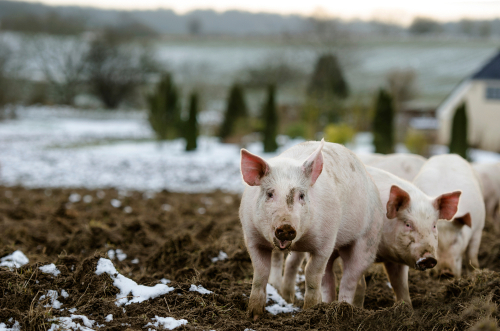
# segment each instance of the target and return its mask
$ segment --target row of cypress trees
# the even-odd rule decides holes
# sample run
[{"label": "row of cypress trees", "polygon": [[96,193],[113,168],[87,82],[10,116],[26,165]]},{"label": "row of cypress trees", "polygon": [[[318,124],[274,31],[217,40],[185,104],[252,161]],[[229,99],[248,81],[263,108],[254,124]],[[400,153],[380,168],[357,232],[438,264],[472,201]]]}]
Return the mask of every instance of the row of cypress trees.
[{"label": "row of cypress trees", "polygon": [[[166,74],[157,86],[155,93],[149,96],[148,100],[149,108],[149,121],[159,140],[164,140],[173,139],[179,137],[184,137],[186,141],[186,151],[196,150],[197,146],[197,139],[199,132],[197,117],[199,106],[199,98],[196,92],[191,93],[189,100],[189,115],[186,121],[181,120],[181,110],[178,90],[174,83],[170,74]],[[234,84],[231,88],[229,93],[227,105],[224,116],[224,120],[220,128],[218,135],[223,141],[233,134],[238,126],[238,121],[242,125],[248,125],[248,111],[245,100],[242,87],[238,84]],[[276,142],[276,138],[278,129],[278,116],[275,97],[275,85],[270,85],[267,90],[267,100],[263,108],[262,117],[264,123],[263,130],[263,143],[265,152],[274,152],[278,147]]]}]

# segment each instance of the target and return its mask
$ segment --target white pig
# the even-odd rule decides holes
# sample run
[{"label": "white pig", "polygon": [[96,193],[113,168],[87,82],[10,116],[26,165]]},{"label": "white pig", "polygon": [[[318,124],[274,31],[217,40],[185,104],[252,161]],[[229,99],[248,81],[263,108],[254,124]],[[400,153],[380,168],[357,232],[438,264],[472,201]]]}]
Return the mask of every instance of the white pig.
[{"label": "white pig", "polygon": [[466,254],[466,263],[468,267],[478,268],[478,252],[485,220],[485,207],[479,182],[476,174],[469,163],[461,157],[455,154],[432,156],[427,162],[426,162],[413,182],[418,187],[425,193],[432,196],[436,196],[451,191],[458,190],[462,191],[457,213],[452,222],[438,221],[438,247],[437,258],[439,262],[435,269],[438,275],[461,277],[462,257]]},{"label": "white pig", "polygon": [[[241,154],[241,170],[244,182],[248,185],[243,194],[240,209],[240,216],[246,245],[252,261],[254,272],[252,287],[248,308],[249,316],[256,319],[263,314],[266,300],[266,286],[270,275],[272,250],[310,252],[310,258],[305,270],[306,282],[306,290],[304,300],[304,310],[320,302],[333,300],[336,291],[333,270],[333,261],[340,255],[344,262],[344,276],[340,285],[339,300],[352,303],[356,289],[356,284],[365,270],[374,261],[379,241],[383,218],[383,209],[376,187],[358,158],[346,148],[338,144],[322,142],[306,142],[295,146],[287,150],[280,155],[267,161],[242,149]],[[322,297],[321,286],[328,297]],[[323,275],[328,263],[330,271]]]},{"label": "white pig", "polygon": [[395,175],[408,181],[412,181],[416,176],[427,159],[419,155],[411,154],[397,153],[387,155],[382,158],[374,159],[364,163],[366,164],[387,171]]},{"label": "white pig", "polygon": [[[438,233],[437,226],[438,220],[452,220],[458,208],[461,192],[457,191],[442,194],[436,197],[431,197],[427,195],[411,183],[383,170],[368,166],[367,169],[379,191],[382,203],[386,211],[381,240],[378,249],[376,261],[383,263],[396,297],[396,301],[402,300],[411,305],[408,284],[408,271],[410,267],[423,271],[432,268],[440,261],[436,260],[438,244]],[[361,298],[364,298],[364,288],[362,294]]]},{"label": "white pig", "polygon": [[500,227],[500,214],[499,216],[500,208],[500,163],[486,163],[482,164],[474,163],[473,167],[481,181],[482,187],[483,198],[485,203],[486,211],[487,216],[491,217],[497,229]]}]

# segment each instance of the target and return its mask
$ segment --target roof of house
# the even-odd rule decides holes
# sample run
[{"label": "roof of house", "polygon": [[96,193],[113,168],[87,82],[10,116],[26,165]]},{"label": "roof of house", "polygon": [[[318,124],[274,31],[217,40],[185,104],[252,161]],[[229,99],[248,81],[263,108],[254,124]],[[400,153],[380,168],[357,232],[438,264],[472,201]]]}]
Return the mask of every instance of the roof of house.
[{"label": "roof of house", "polygon": [[489,79],[500,80],[500,50],[492,59],[471,77],[473,79]]}]

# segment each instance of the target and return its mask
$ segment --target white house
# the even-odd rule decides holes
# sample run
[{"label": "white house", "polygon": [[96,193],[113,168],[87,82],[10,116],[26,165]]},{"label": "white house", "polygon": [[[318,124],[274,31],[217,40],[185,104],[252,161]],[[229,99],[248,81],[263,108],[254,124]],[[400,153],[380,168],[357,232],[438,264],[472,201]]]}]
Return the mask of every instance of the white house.
[{"label": "white house", "polygon": [[468,119],[468,138],[470,146],[491,151],[500,152],[500,51],[487,63],[478,71],[470,77],[464,79],[438,108],[436,112],[436,116],[439,122],[438,137],[438,142],[446,145],[450,142],[451,127],[454,114],[458,106],[465,102]]}]

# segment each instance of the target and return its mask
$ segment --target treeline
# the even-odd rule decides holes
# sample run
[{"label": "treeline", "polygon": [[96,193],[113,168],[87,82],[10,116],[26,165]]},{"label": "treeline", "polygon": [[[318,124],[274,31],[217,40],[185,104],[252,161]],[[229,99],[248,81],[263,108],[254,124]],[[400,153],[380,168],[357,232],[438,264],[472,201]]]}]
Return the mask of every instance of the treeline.
[{"label": "treeline", "polygon": [[437,34],[476,37],[500,36],[500,19],[488,20],[470,20],[466,19],[454,22],[442,23],[426,17],[417,17],[408,28],[387,22],[377,21],[363,21],[359,20],[345,21],[338,19],[326,19],[322,17],[307,17],[296,15],[284,15],[265,13],[255,13],[233,10],[220,13],[213,10],[196,10],[183,14],[178,14],[171,10],[160,9],[156,10],[139,10],[131,11],[109,10],[87,7],[63,6],[47,6],[41,4],[0,0],[0,30],[34,33],[42,32],[52,34],[78,34],[85,31],[107,28],[114,28],[132,35],[152,37],[158,34],[224,35],[284,35],[288,37],[305,37],[324,22],[335,25],[338,30],[359,35],[390,34],[428,35]]}]

